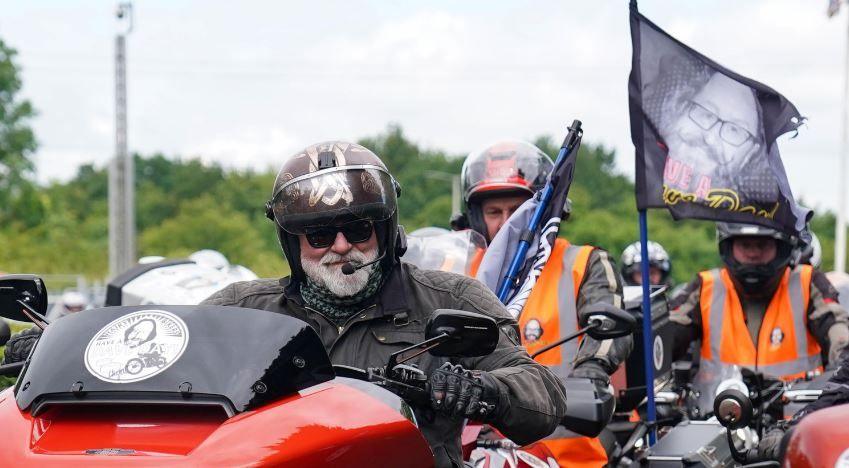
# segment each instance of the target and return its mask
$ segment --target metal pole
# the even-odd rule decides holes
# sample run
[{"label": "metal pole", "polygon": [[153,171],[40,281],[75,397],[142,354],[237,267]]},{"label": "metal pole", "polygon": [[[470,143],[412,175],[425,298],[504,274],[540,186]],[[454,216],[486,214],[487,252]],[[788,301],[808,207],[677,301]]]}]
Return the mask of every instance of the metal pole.
[{"label": "metal pole", "polygon": [[847,196],[846,185],[846,168],[849,149],[849,111],[849,77],[849,21],[847,27],[847,40],[845,48],[842,120],[842,138],[838,174],[838,207],[836,223],[835,244],[835,257],[834,270],[841,272],[846,272],[846,201]]},{"label": "metal pole", "polygon": [[639,222],[641,253],[641,261],[643,328],[643,343],[647,404],[647,422],[649,429],[649,446],[654,445],[656,438],[656,431],[653,426],[656,419],[656,412],[654,390],[653,329],[651,309],[649,264],[647,226],[647,212],[644,208],[639,213]]},{"label": "metal pole", "polygon": [[109,258],[110,276],[114,276],[124,271],[134,264],[136,256],[135,243],[134,188],[134,166],[132,158],[128,156],[127,143],[127,108],[126,85],[126,48],[125,35],[132,31],[132,5],[128,3],[120,3],[116,14],[119,21],[127,19],[127,30],[117,35],[115,43],[115,94],[116,142],[115,157],[110,164],[109,173]]}]

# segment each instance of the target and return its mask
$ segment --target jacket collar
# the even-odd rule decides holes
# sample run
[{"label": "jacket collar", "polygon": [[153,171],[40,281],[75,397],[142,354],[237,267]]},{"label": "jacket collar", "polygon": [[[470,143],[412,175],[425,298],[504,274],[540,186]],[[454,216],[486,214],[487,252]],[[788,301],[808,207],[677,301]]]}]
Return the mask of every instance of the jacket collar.
[{"label": "jacket collar", "polygon": [[[411,311],[407,302],[407,283],[406,278],[407,274],[406,269],[399,263],[392,265],[392,269],[377,293],[377,301],[381,308],[382,315],[396,315]],[[300,283],[297,279],[290,277],[284,277],[279,280],[280,284],[284,289],[281,299],[281,305],[287,301],[292,301],[303,307],[303,300],[300,293]]]}]

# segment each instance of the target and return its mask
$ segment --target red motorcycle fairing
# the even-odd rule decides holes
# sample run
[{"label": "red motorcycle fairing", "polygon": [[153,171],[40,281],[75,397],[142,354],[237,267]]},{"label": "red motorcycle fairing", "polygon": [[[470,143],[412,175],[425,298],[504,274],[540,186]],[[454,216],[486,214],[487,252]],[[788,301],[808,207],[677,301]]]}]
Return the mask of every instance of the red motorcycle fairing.
[{"label": "red motorcycle fairing", "polygon": [[373,393],[385,392],[374,386],[375,392],[356,388],[345,383],[345,379],[335,379],[230,418],[217,407],[170,405],[114,405],[102,404],[56,406],[35,417],[18,409],[11,388],[0,393],[0,419],[3,425],[4,440],[0,448],[0,463],[4,466],[85,466],[116,465],[155,466],[259,466],[304,467],[341,466],[432,467],[434,462],[429,446],[413,422]]},{"label": "red motorcycle fairing", "polygon": [[849,466],[849,418],[849,405],[841,405],[816,411],[804,417],[794,429],[786,450],[783,466],[796,468],[839,467]]}]

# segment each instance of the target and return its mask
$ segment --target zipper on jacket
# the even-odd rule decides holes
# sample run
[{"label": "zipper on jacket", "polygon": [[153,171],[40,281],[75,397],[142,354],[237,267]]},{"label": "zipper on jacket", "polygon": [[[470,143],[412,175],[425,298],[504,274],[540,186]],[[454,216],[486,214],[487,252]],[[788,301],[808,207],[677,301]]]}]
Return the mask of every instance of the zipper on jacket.
[{"label": "zipper on jacket", "polygon": [[372,304],[349,317],[343,325],[339,326],[320,311],[304,306],[305,310],[316,313],[332,325],[336,326],[338,334],[331,345],[327,355],[330,355],[337,342],[342,336],[344,332],[352,322],[354,320],[367,311],[376,307],[376,304]]},{"label": "zipper on jacket", "polygon": [[339,334],[332,344],[328,351],[328,355],[332,355],[331,354],[336,345],[342,337],[345,331],[350,329],[350,325],[356,323],[356,319],[363,315],[367,311],[371,309],[376,307],[376,304],[373,304],[361,310],[349,317],[343,325],[338,327],[339,331]]}]

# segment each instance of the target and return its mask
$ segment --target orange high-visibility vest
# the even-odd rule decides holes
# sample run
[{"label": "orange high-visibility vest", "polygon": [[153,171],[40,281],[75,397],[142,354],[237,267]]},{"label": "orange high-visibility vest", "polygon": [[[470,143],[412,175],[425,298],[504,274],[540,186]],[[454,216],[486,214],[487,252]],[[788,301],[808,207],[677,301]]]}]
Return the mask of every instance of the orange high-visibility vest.
[{"label": "orange high-visibility vest", "polygon": [[702,283],[700,299],[702,326],[701,367],[707,365],[714,373],[733,365],[744,366],[787,380],[804,377],[808,371],[822,370],[821,349],[815,338],[809,333],[807,314],[813,268],[808,265],[801,265],[791,269],[787,268],[763,318],[757,342],[753,343],[745,319],[740,300],[726,268],[712,270],[700,273]]},{"label": "orange high-visibility vest", "polygon": [[486,251],[485,249],[477,249],[474,255],[470,261],[468,276],[472,278],[477,278],[477,273]]},{"label": "orange high-visibility vest", "polygon": [[[518,319],[522,341],[530,354],[579,329],[577,310],[577,294],[583,281],[592,247],[588,246],[572,246],[566,239],[557,238],[548,261],[545,265]],[[542,354],[535,359],[539,362],[547,366],[561,379],[566,379],[572,368],[572,363],[576,356],[579,342],[575,340]]]},{"label": "orange high-visibility vest", "polygon": [[[593,246],[574,246],[564,239],[558,238],[546,263],[519,317],[519,324],[523,342],[529,354],[579,329],[577,310],[577,294],[583,282]],[[579,468],[597,468],[605,465],[608,461],[606,452],[599,439],[581,436],[559,426],[554,433],[541,441],[552,453],[560,466]],[[580,343],[572,341],[538,356],[535,360],[547,366],[561,379],[568,377]]]}]

